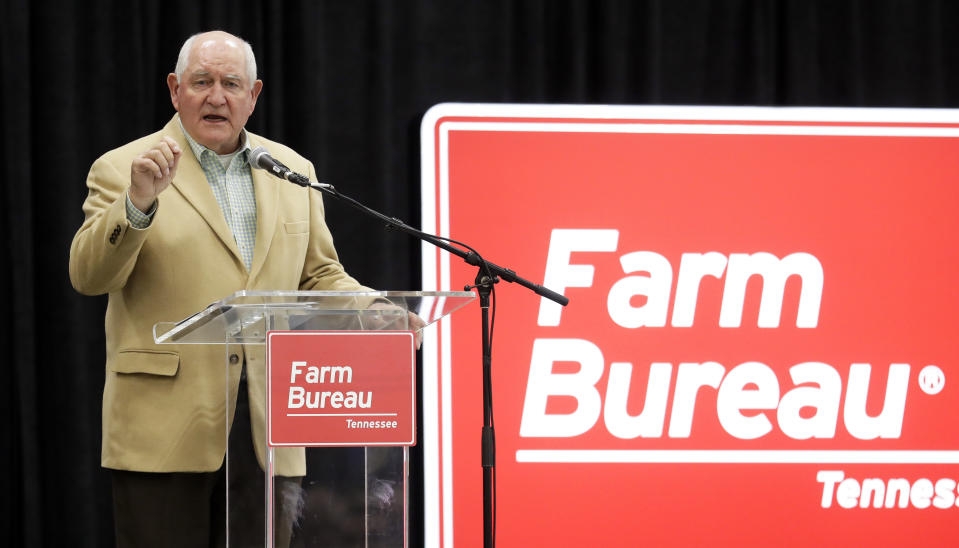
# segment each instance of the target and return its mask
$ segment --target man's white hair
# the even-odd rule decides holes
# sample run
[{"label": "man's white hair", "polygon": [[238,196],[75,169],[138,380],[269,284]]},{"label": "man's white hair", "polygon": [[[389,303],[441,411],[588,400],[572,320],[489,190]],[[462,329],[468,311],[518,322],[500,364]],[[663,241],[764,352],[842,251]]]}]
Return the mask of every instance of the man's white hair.
[{"label": "man's white hair", "polygon": [[[175,73],[178,81],[181,81],[184,73],[189,63],[189,57],[197,38],[207,32],[192,35],[186,40],[180,50],[175,68]],[[252,48],[249,43],[239,37],[234,36],[242,45],[245,55],[247,77],[249,86],[256,82],[257,71],[255,57]]]}]

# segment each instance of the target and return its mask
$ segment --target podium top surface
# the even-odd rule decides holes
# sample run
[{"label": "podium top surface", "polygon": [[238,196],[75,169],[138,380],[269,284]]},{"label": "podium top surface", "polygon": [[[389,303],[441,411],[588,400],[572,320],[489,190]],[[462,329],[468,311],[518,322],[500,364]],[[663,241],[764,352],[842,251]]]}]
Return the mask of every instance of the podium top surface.
[{"label": "podium top surface", "polygon": [[416,313],[428,326],[477,298],[474,292],[394,291],[239,291],[210,305],[189,317],[176,322],[161,322],[154,325],[154,341],[159,344],[223,344],[227,343],[264,344],[268,330],[338,330],[407,329],[407,310]]}]

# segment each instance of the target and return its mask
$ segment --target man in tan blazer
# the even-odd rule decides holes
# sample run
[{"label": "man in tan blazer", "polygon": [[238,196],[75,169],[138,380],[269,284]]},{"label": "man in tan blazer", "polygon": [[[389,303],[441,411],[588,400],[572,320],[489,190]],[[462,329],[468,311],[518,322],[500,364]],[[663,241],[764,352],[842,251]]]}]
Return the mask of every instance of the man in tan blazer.
[{"label": "man in tan blazer", "polygon": [[[102,466],[113,470],[118,544],[196,546],[194,535],[215,540],[223,524],[203,509],[223,502],[210,486],[221,480],[225,449],[225,381],[234,404],[244,366],[249,380],[249,408],[258,461],[263,464],[263,356],[235,346],[226,382],[223,346],[153,344],[152,327],[156,322],[181,319],[238,290],[365,290],[340,266],[324,216],[323,204],[318,192],[280,181],[261,170],[251,170],[245,155],[259,145],[293,170],[316,178],[312,164],[289,148],[243,130],[262,88],[249,44],[222,31],[196,35],[185,43],[175,72],[166,77],[176,115],[159,131],[102,155],[92,166],[87,179],[89,193],[82,207],[86,217],[73,241],[70,254],[70,276],[75,289],[87,295],[110,294],[105,323],[107,349],[106,376],[103,398]],[[277,456],[276,475],[301,477],[305,472],[302,448]],[[182,520],[196,520],[196,532],[185,531]],[[146,498],[150,507],[133,508]],[[184,491],[177,486],[183,483],[195,483]],[[210,491],[209,500],[193,500]]]}]

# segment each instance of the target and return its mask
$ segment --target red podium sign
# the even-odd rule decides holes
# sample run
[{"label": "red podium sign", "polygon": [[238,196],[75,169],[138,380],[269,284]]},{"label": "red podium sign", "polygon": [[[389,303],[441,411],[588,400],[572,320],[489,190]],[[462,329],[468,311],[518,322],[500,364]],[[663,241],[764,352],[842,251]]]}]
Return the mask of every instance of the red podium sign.
[{"label": "red podium sign", "polygon": [[273,331],[267,335],[267,441],[270,446],[407,446],[415,445],[415,357],[414,338],[411,332],[381,331]]}]

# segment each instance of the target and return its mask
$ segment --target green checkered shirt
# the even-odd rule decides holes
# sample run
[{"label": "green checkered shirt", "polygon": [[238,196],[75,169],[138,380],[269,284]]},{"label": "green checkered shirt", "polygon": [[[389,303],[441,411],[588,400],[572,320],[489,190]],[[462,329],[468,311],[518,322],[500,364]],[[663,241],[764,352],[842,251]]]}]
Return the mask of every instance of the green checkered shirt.
[{"label": "green checkered shirt", "polygon": [[[241,134],[242,145],[225,168],[215,152],[199,144],[188,134],[184,127],[183,132],[204,173],[227,223],[233,234],[245,266],[249,271],[252,265],[256,231],[256,206],[252,174],[248,161],[249,146],[245,130]],[[134,228],[144,228],[149,225],[156,205],[146,214],[137,210],[127,196],[126,202],[127,216]]]}]

